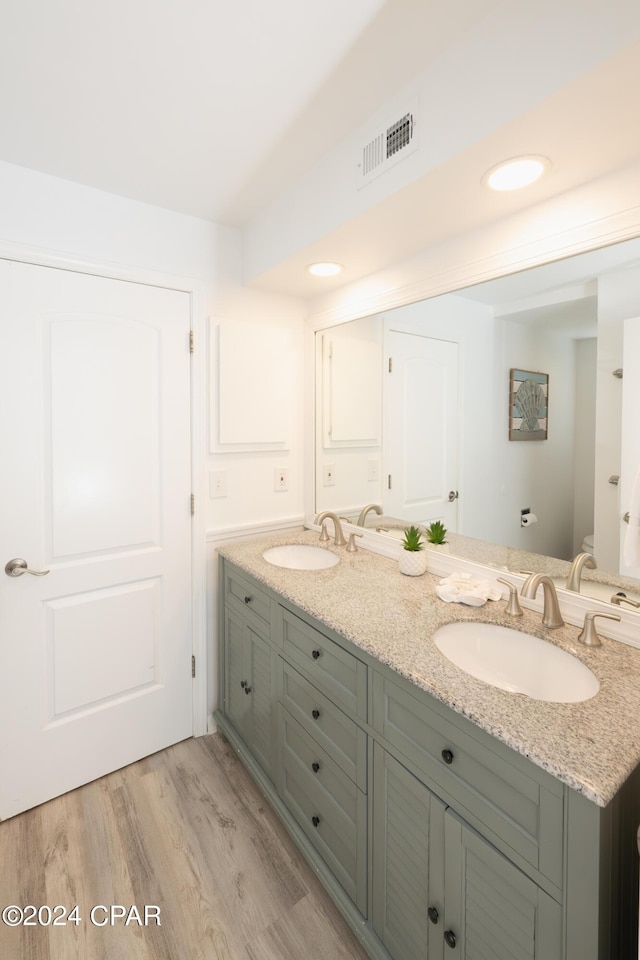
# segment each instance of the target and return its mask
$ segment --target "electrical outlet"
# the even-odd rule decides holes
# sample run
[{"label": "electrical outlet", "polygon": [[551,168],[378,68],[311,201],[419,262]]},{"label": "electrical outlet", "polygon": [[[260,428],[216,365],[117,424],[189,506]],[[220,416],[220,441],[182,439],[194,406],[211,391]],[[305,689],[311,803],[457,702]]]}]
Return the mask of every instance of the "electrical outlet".
[{"label": "electrical outlet", "polygon": [[379,481],[379,461],[375,459],[370,459],[367,463],[367,473],[368,481]]},{"label": "electrical outlet", "polygon": [[323,468],[323,485],[326,487],[335,485],[335,464],[326,464]]},{"label": "electrical outlet", "polygon": [[209,496],[211,499],[218,498],[227,497],[228,493],[227,478],[227,471],[223,470],[209,471]]},{"label": "electrical outlet", "polygon": [[283,492],[288,491],[289,487],[288,468],[276,468],[274,472],[274,488],[275,492]]}]

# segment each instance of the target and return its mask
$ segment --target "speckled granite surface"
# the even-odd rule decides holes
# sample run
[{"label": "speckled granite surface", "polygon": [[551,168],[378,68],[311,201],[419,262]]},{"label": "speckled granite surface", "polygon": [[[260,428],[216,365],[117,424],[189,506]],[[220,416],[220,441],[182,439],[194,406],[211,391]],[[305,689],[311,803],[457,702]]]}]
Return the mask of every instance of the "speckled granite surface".
[{"label": "speckled granite surface", "polygon": [[[316,531],[297,531],[219,547],[219,553],[389,667],[599,805],[605,807],[640,760],[640,650],[612,640],[603,639],[603,646],[592,650],[577,643],[578,628],[569,625],[552,632],[542,627],[540,614],[525,610],[523,618],[508,617],[503,600],[477,608],[441,602],[434,592],[438,576],[407,577],[399,573],[397,562],[362,549],[353,555],[331,544],[325,547],[340,555],[340,563],[329,569],[317,571],[288,570],[271,565],[261,557],[265,548],[280,543],[319,543]],[[576,656],[592,670],[600,682],[600,692],[591,700],[573,704],[548,703],[494,688],[465,674],[442,655],[431,638],[437,627],[456,620],[495,622],[541,636]]]}]

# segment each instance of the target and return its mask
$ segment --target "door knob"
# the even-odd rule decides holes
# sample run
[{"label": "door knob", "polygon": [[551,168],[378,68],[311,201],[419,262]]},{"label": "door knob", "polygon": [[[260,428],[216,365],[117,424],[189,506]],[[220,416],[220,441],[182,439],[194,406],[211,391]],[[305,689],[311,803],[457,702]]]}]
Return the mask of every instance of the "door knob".
[{"label": "door knob", "polygon": [[448,500],[449,502],[453,502],[459,498],[459,492],[456,490],[450,490],[448,496]]},{"label": "door knob", "polygon": [[25,573],[36,576],[45,576],[50,572],[49,570],[37,571],[28,568],[26,561],[17,557],[16,559],[10,560],[5,566],[5,573],[10,577],[16,578],[21,576]]}]

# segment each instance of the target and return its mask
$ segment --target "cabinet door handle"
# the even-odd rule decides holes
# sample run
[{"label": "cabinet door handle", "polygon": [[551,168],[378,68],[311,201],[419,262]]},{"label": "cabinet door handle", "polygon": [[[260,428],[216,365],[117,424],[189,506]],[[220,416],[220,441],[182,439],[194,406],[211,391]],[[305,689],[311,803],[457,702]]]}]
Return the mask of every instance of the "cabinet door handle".
[{"label": "cabinet door handle", "polygon": [[444,934],[444,939],[447,945],[452,948],[455,948],[457,940],[455,935],[452,930],[447,930]]},{"label": "cabinet door handle", "polygon": [[453,753],[450,749],[446,748],[442,750],[441,754],[443,761],[447,764],[452,764],[454,757]]},{"label": "cabinet door handle", "polygon": [[313,709],[312,712],[312,716],[315,720],[319,719],[320,715],[320,711],[317,709]]},{"label": "cabinet door handle", "polygon": [[249,695],[252,689],[250,685],[249,687],[248,683],[245,687],[245,694]]},{"label": "cabinet door handle", "polygon": [[240,684],[241,688],[245,688],[247,684],[247,681],[244,680],[240,682]]},{"label": "cabinet door handle", "polygon": [[244,600],[245,604],[248,604],[253,601],[251,600],[253,599],[252,596],[248,595],[244,597]]},{"label": "cabinet door handle", "polygon": [[427,912],[430,921],[434,924],[438,924],[439,914],[437,908],[432,906],[428,908]]},{"label": "cabinet door handle", "polygon": [[318,660],[321,655],[321,654],[320,650],[315,649],[312,651],[312,655],[313,659]]},{"label": "cabinet door handle", "polygon": [[312,818],[312,824],[317,828],[320,822],[320,817],[316,815],[315,814]]},{"label": "cabinet door handle", "polygon": [[312,765],[312,769],[314,773],[318,773],[318,772],[320,768],[320,764],[317,762],[313,762]]}]

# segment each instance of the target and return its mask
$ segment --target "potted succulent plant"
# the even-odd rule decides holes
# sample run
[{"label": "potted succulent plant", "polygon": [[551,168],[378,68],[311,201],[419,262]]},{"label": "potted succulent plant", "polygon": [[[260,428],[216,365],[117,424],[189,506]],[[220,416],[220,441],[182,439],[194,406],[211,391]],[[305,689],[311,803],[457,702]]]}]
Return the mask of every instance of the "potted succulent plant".
[{"label": "potted succulent plant", "polygon": [[422,539],[423,535],[422,531],[414,525],[404,530],[403,549],[400,556],[399,565],[400,572],[406,575],[417,576],[424,574],[427,568],[427,560],[426,555],[423,551],[424,544]]},{"label": "potted succulent plant", "polygon": [[448,548],[446,537],[447,529],[441,521],[437,520],[431,523],[426,529],[426,534],[428,546],[433,547],[439,547],[447,550]]}]

